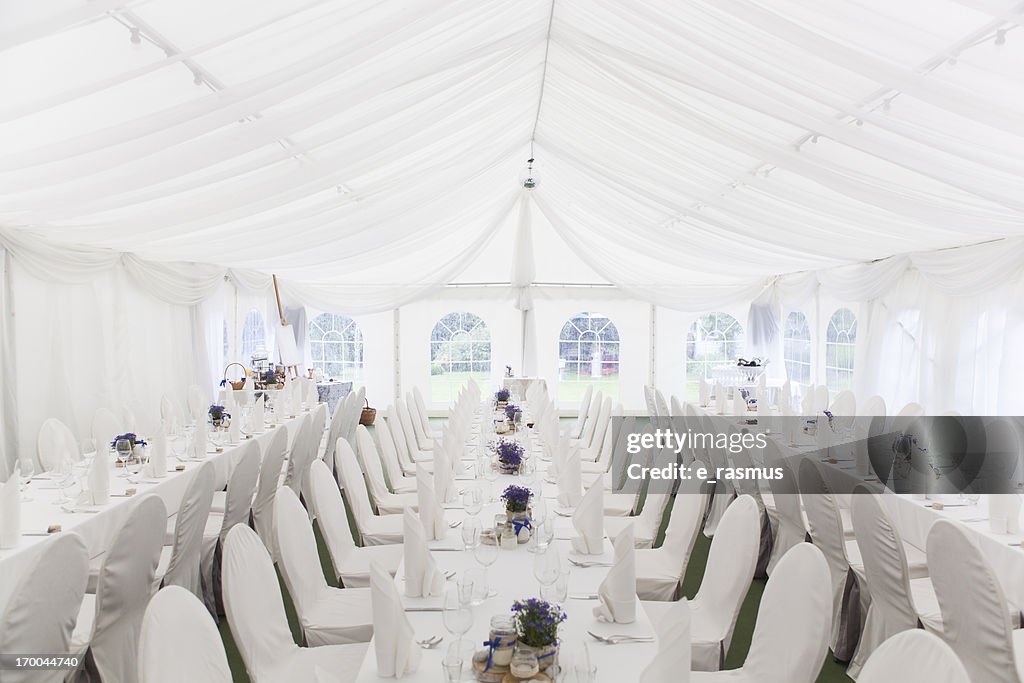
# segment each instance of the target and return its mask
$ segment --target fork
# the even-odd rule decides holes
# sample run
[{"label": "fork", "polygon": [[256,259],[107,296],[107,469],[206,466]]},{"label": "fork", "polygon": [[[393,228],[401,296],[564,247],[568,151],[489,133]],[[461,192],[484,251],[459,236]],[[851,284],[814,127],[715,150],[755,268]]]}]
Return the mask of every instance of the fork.
[{"label": "fork", "polygon": [[593,561],[581,561],[569,558],[570,563],[575,566],[583,568],[598,567],[609,567],[613,566],[613,562]]},{"label": "fork", "polygon": [[443,636],[432,636],[424,640],[420,640],[416,641],[419,646],[424,649],[431,649],[439,645],[443,640]]},{"label": "fork", "polygon": [[619,635],[602,636],[590,631],[587,631],[588,634],[599,641],[612,645],[623,643],[637,643],[654,642],[653,636],[641,636]]},{"label": "fork", "polygon": [[448,527],[454,529],[458,527],[462,524],[462,520],[458,520],[460,521],[454,521],[449,523]]}]

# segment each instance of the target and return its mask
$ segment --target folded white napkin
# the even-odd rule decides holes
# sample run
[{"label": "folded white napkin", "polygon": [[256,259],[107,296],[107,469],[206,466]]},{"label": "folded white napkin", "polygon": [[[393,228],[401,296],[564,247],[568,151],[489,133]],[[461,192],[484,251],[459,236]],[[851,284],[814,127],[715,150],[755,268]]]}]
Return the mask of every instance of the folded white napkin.
[{"label": "folded white napkin", "polygon": [[451,470],[449,455],[438,440],[434,440],[433,483],[435,499],[442,504],[456,500],[456,488],[454,484],[454,477]]},{"label": "folded white napkin", "polygon": [[829,424],[828,417],[823,413],[819,413],[817,417],[816,434],[815,432],[816,448],[823,450],[830,448],[834,442],[834,434]]},{"label": "folded white napkin", "polygon": [[166,476],[168,469],[168,462],[167,458],[168,446],[167,436],[162,428],[151,438],[149,460],[144,475],[148,478],[162,478]]},{"label": "folded white napkin", "polygon": [[418,509],[420,519],[428,540],[441,540],[446,537],[447,528],[444,510],[434,493],[432,477],[421,465],[416,465]]},{"label": "folded white napkin", "polygon": [[209,440],[209,428],[205,420],[198,420],[196,424],[191,447],[191,454],[194,459],[204,459],[207,454],[207,447]]},{"label": "folded white napkin", "polygon": [[256,433],[260,433],[264,430],[266,403],[262,397],[260,400],[255,401],[255,404],[251,413],[251,422],[250,431]]},{"label": "folded white napkin", "polygon": [[553,476],[558,477],[566,465],[572,449],[571,438],[568,432],[559,435],[551,467]]},{"label": "folded white napkin", "polygon": [[240,443],[241,437],[241,421],[242,423],[241,415],[238,415],[236,411],[229,420],[228,435],[230,445],[231,444],[236,444]]},{"label": "folded white napkin", "polygon": [[715,396],[716,412],[719,414],[724,414],[726,403],[726,394],[725,389],[720,382],[715,382]]},{"label": "folded white napkin", "polygon": [[223,391],[224,391],[224,407],[229,414],[234,414],[237,403],[234,390],[229,383],[225,383]]},{"label": "folded white napkin", "polygon": [[733,396],[733,406],[732,411],[735,416],[742,417],[746,415],[747,407],[746,401],[738,388],[735,388]]},{"label": "folded white napkin", "polygon": [[633,522],[629,524],[617,534],[613,543],[614,551],[613,565],[599,587],[598,594],[600,603],[593,611],[595,617],[602,621],[624,624],[633,623],[636,619],[636,565]]},{"label": "folded white napkin", "polygon": [[684,599],[676,602],[670,606],[661,625],[659,625],[658,651],[654,658],[641,674],[639,683],[678,683],[688,681],[691,668],[691,611],[688,601]]},{"label": "folded white napkin", "polygon": [[246,374],[244,381],[242,391],[251,391],[255,388],[254,384],[255,380],[252,372]]},{"label": "folded white napkin", "polygon": [[700,377],[698,386],[699,404],[705,408],[710,402],[711,385],[704,379]]},{"label": "folded white napkin", "polygon": [[577,552],[583,554],[602,554],[604,550],[603,499],[603,481],[599,478],[591,486],[581,500],[574,513],[572,519],[573,526],[579,535],[571,540],[573,549]]},{"label": "folded white napkin", "polygon": [[19,489],[20,471],[20,465],[16,464],[14,470],[6,482],[0,485],[0,548],[12,548],[19,543],[21,536],[21,497]]},{"label": "folded white napkin", "polygon": [[392,678],[401,677],[417,670],[421,656],[420,648],[414,643],[414,631],[404,611],[401,598],[389,573],[378,562],[371,562],[370,567],[371,606],[374,631],[373,647],[375,652],[378,676]]},{"label": "folded white napkin", "polygon": [[441,594],[445,580],[444,574],[437,567],[436,562],[428,549],[424,527],[410,507],[406,507],[403,511],[405,592],[408,597],[427,597]]},{"label": "folded white napkin", "polygon": [[89,496],[88,497],[93,505],[103,505],[109,502],[110,490],[110,461],[106,449],[99,448],[90,466],[87,483]]},{"label": "folded white napkin", "polygon": [[1020,522],[1021,498],[1015,494],[993,494],[988,496],[988,503],[990,527],[993,532],[1000,533],[1018,534],[1020,530]]},{"label": "folded white napkin", "polygon": [[558,474],[558,502],[560,506],[574,508],[579,505],[583,497],[581,457],[578,449],[569,456]]}]

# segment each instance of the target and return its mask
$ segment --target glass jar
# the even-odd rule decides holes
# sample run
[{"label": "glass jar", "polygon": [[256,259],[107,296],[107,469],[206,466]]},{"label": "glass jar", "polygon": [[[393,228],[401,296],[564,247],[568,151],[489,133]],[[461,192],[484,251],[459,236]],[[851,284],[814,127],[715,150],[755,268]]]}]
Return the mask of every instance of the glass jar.
[{"label": "glass jar", "polygon": [[530,647],[520,646],[515,649],[510,665],[510,672],[513,677],[520,680],[527,680],[532,678],[540,672],[540,668],[537,656],[536,650]]},{"label": "glass jar", "polygon": [[518,544],[518,538],[511,524],[506,524],[501,531],[500,541],[501,547],[507,549],[516,547]]},{"label": "glass jar", "polygon": [[511,617],[503,615],[497,615],[490,618],[489,645],[491,649],[491,665],[496,666],[509,666],[513,656],[516,643],[516,633]]}]

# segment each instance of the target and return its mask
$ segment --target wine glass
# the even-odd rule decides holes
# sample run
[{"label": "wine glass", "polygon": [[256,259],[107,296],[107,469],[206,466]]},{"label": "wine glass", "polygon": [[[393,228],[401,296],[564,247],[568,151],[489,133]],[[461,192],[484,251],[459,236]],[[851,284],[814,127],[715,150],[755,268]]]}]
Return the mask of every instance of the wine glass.
[{"label": "wine glass", "polygon": [[32,459],[23,459],[18,461],[18,468],[20,480],[20,484],[21,498],[24,503],[33,500],[29,487],[35,472],[35,466]]},{"label": "wine glass", "polygon": [[128,480],[133,483],[139,482],[139,475],[143,467],[146,460],[148,460],[148,449],[145,447],[139,447],[134,450],[134,457],[129,458],[125,465],[128,476]]},{"label": "wine glass", "polygon": [[444,626],[449,633],[457,639],[459,649],[461,652],[463,636],[471,629],[473,621],[473,613],[469,603],[463,604],[460,598],[460,591],[458,586],[447,586],[445,590],[442,613]]},{"label": "wine glass", "polygon": [[541,595],[542,599],[552,602],[559,603],[564,603],[568,597],[568,591],[570,570],[567,566],[560,571],[555,581],[549,586],[542,587]]},{"label": "wine glass", "polygon": [[488,483],[488,498],[489,502],[493,502],[495,500],[494,493],[494,484],[499,475],[497,468],[490,462],[490,458],[488,458],[488,464],[485,469],[485,478]]},{"label": "wine glass", "polygon": [[538,553],[549,547],[554,538],[555,531],[554,524],[554,519],[548,517],[540,523],[534,525],[534,534],[536,538],[536,542]]},{"label": "wine glass", "polygon": [[[124,469],[131,458],[132,448],[132,444],[130,440],[125,438],[118,438],[115,442],[114,446],[117,464]],[[126,472],[120,475],[121,477],[127,476]]]},{"label": "wine glass", "polygon": [[473,486],[466,489],[462,496],[462,501],[464,509],[470,517],[475,519],[482,509],[483,505],[483,497],[479,487]]},{"label": "wine glass", "polygon": [[497,593],[490,591],[487,573],[487,568],[494,564],[498,557],[499,548],[497,544],[497,537],[494,545],[481,542],[473,549],[474,559],[484,568],[484,585],[488,588],[487,596],[490,597]]},{"label": "wine glass", "polygon": [[476,548],[480,543],[480,534],[482,527],[480,520],[475,517],[468,517],[463,522],[461,529],[461,536],[465,550],[470,551]]},{"label": "wine glass", "polygon": [[555,583],[561,570],[561,559],[557,550],[549,546],[542,550],[538,549],[534,559],[534,575],[541,586],[540,590],[542,594],[545,586],[549,586]]}]

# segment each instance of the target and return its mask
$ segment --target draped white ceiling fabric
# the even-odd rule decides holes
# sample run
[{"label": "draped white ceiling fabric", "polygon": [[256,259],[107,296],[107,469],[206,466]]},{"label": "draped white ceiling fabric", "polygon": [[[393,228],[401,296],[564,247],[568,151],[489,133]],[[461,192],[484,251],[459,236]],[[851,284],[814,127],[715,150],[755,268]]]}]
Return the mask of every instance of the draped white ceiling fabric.
[{"label": "draped white ceiling fabric", "polygon": [[[910,253],[880,267],[937,271],[958,259],[964,267],[941,289],[976,280],[974,259],[940,250],[996,240],[1001,275],[1016,274],[1024,223],[1024,33],[1019,0],[686,0],[279,0],[270,4],[230,0],[55,0],[0,5],[0,238],[13,258],[37,263],[40,273],[69,282],[118,263],[149,292],[172,303],[194,306],[229,277],[245,289],[266,291],[270,271],[280,274],[287,298],[322,309],[355,313],[395,308],[454,280],[486,249],[499,227],[519,215],[519,171],[534,154],[543,177],[528,205],[588,267],[630,296],[686,311],[754,299],[774,282],[784,301],[809,283],[844,289],[842,266]],[[520,263],[509,284],[529,296],[522,275],[531,269]],[[878,277],[856,291],[879,295],[887,278]],[[509,277],[508,261],[495,265],[496,280]]]}]

